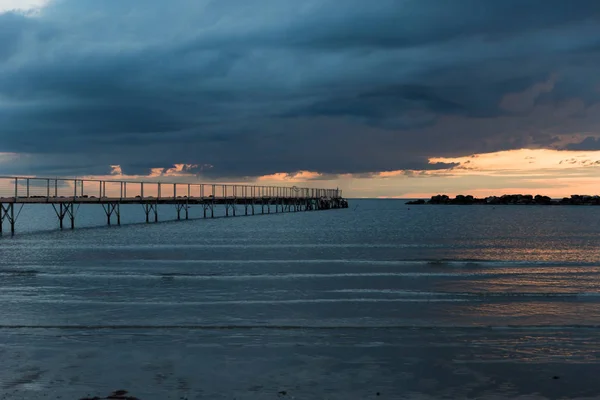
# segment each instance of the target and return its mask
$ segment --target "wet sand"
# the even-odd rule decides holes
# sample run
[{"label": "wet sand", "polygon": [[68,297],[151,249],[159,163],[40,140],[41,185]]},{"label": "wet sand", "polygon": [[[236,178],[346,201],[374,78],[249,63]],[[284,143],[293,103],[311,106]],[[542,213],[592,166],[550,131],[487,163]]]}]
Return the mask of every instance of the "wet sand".
[{"label": "wet sand", "polygon": [[582,328],[567,330],[492,329],[488,328],[422,329],[209,329],[25,329],[4,329],[0,331],[3,367],[0,373],[2,399],[67,399],[102,398],[118,390],[126,390],[130,396],[143,400],[176,399],[272,399],[280,398],[309,399],[434,399],[450,398],[523,399],[595,398],[600,391],[600,382],[597,378],[598,335],[594,330]]}]

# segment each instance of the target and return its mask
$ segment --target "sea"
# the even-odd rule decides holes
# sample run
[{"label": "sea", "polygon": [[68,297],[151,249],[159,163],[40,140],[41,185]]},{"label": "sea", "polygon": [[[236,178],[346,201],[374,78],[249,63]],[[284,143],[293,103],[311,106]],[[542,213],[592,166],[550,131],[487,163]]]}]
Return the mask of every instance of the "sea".
[{"label": "sea", "polygon": [[121,206],[122,226],[109,226],[100,205],[83,205],[76,211],[76,229],[59,231],[56,217],[50,205],[25,205],[18,217],[16,235],[0,237],[0,399],[97,399],[109,396],[145,400],[224,399],[600,399],[600,206],[407,206],[403,200],[350,200],[348,209],[287,213],[203,219],[200,206],[190,208],[190,221],[175,221],[175,206],[159,206],[159,223],[144,224],[144,212],[140,205]]}]

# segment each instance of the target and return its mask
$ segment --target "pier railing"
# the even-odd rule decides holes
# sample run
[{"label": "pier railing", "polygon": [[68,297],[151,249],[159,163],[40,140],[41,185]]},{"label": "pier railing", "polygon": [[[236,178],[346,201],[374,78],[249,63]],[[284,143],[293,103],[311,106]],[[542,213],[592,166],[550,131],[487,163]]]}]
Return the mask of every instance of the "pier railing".
[{"label": "pier railing", "polygon": [[147,181],[76,179],[28,177],[0,176],[0,198],[36,201],[50,201],[59,198],[67,198],[83,200],[93,202],[94,200],[101,201],[108,199],[128,200],[149,200],[153,199],[162,200],[187,198],[192,199],[250,199],[273,198],[293,199],[322,198],[342,198],[341,190],[335,189],[303,188],[295,187],[229,184],[207,183],[183,183],[163,181]]}]

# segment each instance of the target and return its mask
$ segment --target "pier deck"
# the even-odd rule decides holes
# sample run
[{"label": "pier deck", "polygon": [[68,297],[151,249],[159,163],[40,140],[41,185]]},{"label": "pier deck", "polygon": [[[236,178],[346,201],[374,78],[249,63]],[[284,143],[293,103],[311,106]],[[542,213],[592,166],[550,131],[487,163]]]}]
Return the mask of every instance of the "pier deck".
[{"label": "pier deck", "polygon": [[343,199],[341,190],[335,189],[308,188],[227,184],[210,184],[157,181],[125,181],[24,177],[0,177],[0,234],[5,222],[9,225],[11,234],[15,234],[15,227],[20,210],[14,210],[25,205],[51,204],[57,216],[59,228],[63,230],[65,218],[70,222],[70,228],[74,230],[77,210],[81,204],[98,204],[102,206],[107,216],[107,224],[121,224],[121,205],[138,204],[143,206],[147,222],[158,222],[158,205],[175,205],[178,219],[189,219],[188,207],[192,205],[202,205],[204,218],[215,218],[215,207],[224,207],[225,216],[269,214],[274,206],[274,212],[292,212],[347,208],[347,201]]}]

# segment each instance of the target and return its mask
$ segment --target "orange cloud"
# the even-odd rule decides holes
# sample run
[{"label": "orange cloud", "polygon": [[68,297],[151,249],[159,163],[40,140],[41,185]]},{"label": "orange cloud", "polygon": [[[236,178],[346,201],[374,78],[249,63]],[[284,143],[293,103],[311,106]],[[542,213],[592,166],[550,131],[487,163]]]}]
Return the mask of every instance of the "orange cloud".
[{"label": "orange cloud", "polygon": [[120,165],[110,165],[111,171],[110,175],[121,176],[124,174]]},{"label": "orange cloud", "polygon": [[459,163],[459,166],[453,169],[454,174],[473,174],[490,173],[499,174],[505,172],[542,172],[546,173],[550,170],[569,170],[587,167],[600,167],[600,151],[571,151],[544,149],[521,149],[498,152],[478,154],[463,157],[449,158],[431,158],[429,162]]},{"label": "orange cloud", "polygon": [[277,173],[269,175],[265,175],[257,178],[256,180],[260,182],[268,181],[283,182],[301,182],[316,179],[323,176],[321,173],[309,171],[299,171],[293,174],[285,173]]},{"label": "orange cloud", "polygon": [[384,178],[395,177],[405,175],[405,171],[403,170],[398,170],[394,171],[387,171],[379,172],[379,173],[374,176],[380,178]]},{"label": "orange cloud", "polygon": [[168,176],[177,175],[183,173],[185,174],[193,169],[198,167],[198,165],[196,164],[174,164],[172,168],[168,169],[164,172],[164,175]]}]

